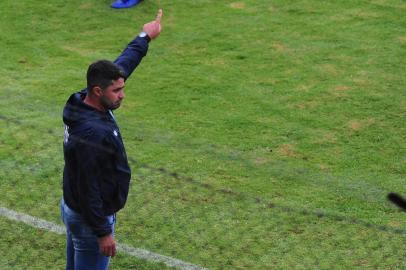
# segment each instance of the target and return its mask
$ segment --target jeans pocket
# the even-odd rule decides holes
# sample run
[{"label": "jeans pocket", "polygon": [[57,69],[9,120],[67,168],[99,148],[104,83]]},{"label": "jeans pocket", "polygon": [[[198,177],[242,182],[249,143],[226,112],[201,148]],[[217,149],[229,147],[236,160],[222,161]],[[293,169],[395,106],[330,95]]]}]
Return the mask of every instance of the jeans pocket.
[{"label": "jeans pocket", "polygon": [[94,236],[94,233],[90,226],[86,225],[88,224],[82,220],[78,219],[68,219],[66,226],[67,226],[70,232],[74,235],[82,237],[87,237]]}]

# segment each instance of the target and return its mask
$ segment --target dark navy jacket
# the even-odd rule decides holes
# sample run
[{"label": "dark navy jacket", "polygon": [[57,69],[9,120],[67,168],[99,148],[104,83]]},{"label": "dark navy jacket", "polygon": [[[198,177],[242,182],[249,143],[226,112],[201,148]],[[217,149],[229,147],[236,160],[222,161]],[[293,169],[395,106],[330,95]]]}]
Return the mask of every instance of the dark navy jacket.
[{"label": "dark navy jacket", "polygon": [[[98,237],[112,233],[106,216],[111,215],[123,208],[128,195],[131,172],[118,126],[111,111],[101,112],[87,105],[83,101],[87,93],[87,88],[70,96],[64,108],[63,115],[63,120],[65,124],[64,152],[65,164],[63,178],[63,195],[65,203],[72,209],[80,213]],[[148,49],[148,43],[144,38],[136,37],[115,61],[123,70],[128,78],[146,54]]]}]

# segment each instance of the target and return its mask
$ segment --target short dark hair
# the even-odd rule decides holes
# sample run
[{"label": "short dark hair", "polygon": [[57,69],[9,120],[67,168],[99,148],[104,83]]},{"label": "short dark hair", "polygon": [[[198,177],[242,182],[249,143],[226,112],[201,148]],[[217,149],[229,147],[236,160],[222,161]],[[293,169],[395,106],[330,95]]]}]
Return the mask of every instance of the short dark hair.
[{"label": "short dark hair", "polygon": [[103,90],[113,83],[113,80],[117,80],[120,78],[126,78],[125,73],[118,65],[110,61],[106,60],[99,60],[89,65],[87,72],[87,88],[90,92],[95,86],[99,86]]}]

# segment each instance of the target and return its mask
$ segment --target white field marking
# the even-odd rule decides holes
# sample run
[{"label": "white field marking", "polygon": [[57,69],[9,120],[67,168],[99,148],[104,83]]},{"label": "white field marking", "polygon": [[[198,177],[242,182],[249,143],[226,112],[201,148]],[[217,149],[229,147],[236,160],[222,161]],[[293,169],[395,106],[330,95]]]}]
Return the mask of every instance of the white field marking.
[{"label": "white field marking", "polygon": [[[168,266],[174,268],[182,270],[210,270],[205,268],[195,265],[170,257],[159,254],[143,249],[133,247],[128,245],[122,244],[117,244],[118,250],[126,254],[148,261],[158,263],[163,263]],[[0,216],[6,217],[10,220],[18,221],[39,229],[52,232],[58,234],[62,235],[66,233],[64,226],[59,225],[25,214],[16,212],[12,210],[2,207],[0,207]]]}]

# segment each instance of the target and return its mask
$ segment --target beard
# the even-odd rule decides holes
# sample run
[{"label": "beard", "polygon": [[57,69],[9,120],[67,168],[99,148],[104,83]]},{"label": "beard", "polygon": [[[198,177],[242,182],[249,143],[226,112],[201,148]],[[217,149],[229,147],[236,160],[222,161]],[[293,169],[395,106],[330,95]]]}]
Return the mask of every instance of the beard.
[{"label": "beard", "polygon": [[116,102],[113,102],[106,97],[104,96],[103,95],[100,99],[101,104],[104,108],[106,110],[113,110],[118,109],[121,105],[121,100]]}]

